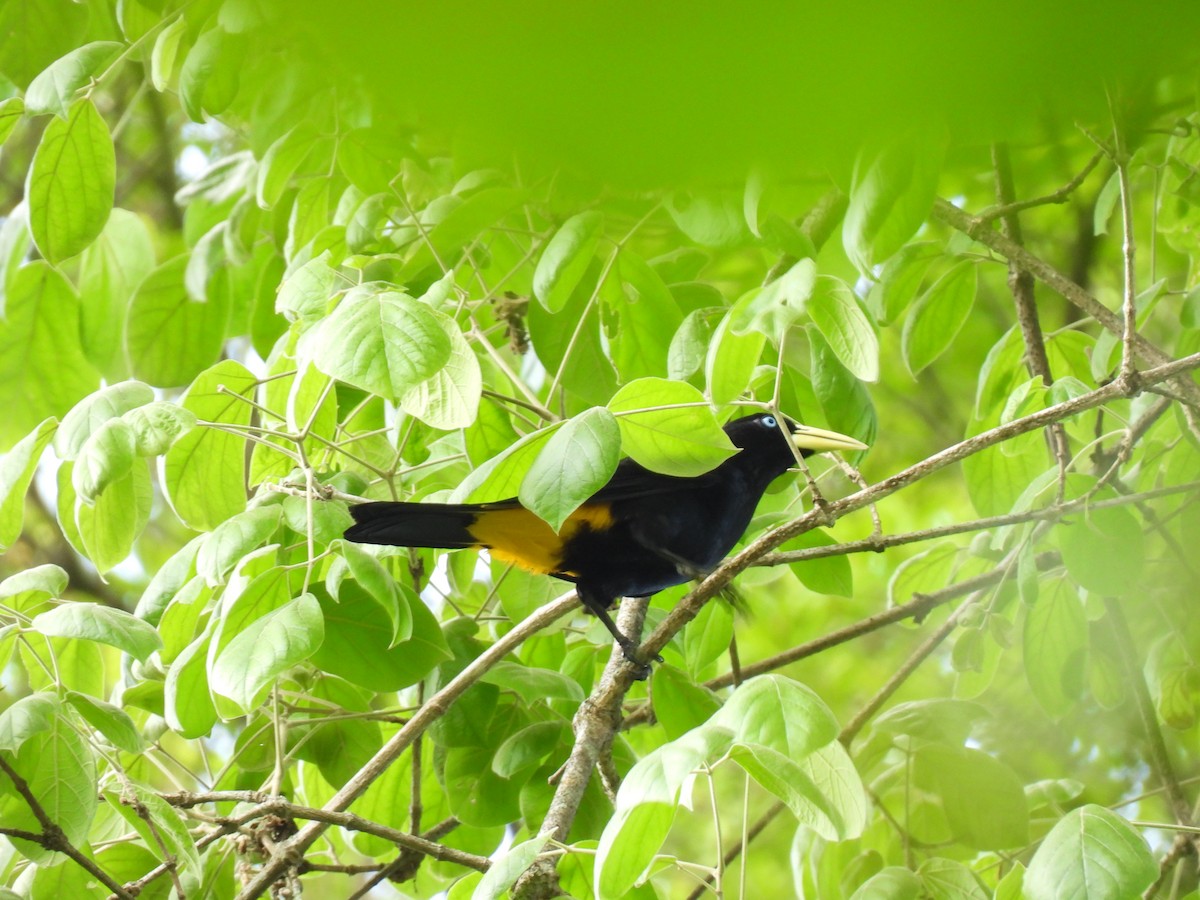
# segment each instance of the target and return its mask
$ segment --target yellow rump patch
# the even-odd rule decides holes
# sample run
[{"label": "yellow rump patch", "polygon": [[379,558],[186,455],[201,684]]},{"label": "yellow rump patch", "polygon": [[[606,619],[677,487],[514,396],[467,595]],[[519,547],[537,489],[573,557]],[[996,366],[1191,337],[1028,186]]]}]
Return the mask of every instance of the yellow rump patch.
[{"label": "yellow rump patch", "polygon": [[468,530],[481,547],[489,549],[492,557],[506,563],[511,563],[536,574],[546,574],[561,571],[564,544],[582,528],[604,530],[614,523],[608,505],[591,505],[578,508],[565,522],[557,535],[546,522],[524,508],[490,510],[479,514]]}]

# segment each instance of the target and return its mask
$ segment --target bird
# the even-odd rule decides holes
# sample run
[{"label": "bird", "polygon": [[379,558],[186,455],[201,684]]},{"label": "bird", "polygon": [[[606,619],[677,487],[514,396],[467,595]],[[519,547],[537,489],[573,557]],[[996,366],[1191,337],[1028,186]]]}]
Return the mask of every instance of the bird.
[{"label": "bird", "polygon": [[797,453],[804,458],[818,452],[866,450],[867,445],[851,437],[828,430],[803,425],[788,417],[762,413],[733,419],[723,429],[738,452],[707,473],[690,477],[671,476],[651,471],[630,458],[622,459],[608,482],[578,507],[557,531],[514,498],[473,504],[380,501],[359,503],[349,508],[355,524],[345,531],[345,538],[353,542],[407,547],[488,550],[492,558],[575,584],[581,604],[600,619],[630,662],[647,672],[633,639],[621,632],[607,611],[621,597],[647,597],[665,589],[704,576],[717,567],[743,535],[764,492],[773,481],[797,464]]}]

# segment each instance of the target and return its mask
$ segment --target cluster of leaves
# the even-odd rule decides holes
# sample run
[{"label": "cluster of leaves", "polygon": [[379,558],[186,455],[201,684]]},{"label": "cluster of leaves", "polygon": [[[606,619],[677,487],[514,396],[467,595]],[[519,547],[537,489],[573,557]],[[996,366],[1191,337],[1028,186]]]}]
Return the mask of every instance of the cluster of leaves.
[{"label": "cluster of leaves", "polygon": [[[722,833],[786,809],[793,825],[742,849],[741,878],[757,893],[849,898],[1134,896],[1155,881],[1160,867],[1141,833],[1108,808],[1137,801],[1143,817],[1187,826],[1177,801],[1200,706],[1189,554],[1200,527],[1190,501],[1199,478],[1191,374],[1163,382],[1165,394],[1099,393],[1128,358],[1147,368],[1200,349],[1200,304],[1192,289],[1199,138],[1189,119],[1168,135],[1129,114],[1099,151],[1083,134],[1021,158],[1016,180],[1033,196],[1085,171],[1063,197],[1090,213],[1075,261],[1062,259],[1062,212],[1034,207],[1025,215],[1034,262],[1065,267],[1114,310],[1126,303],[1156,354],[1040,292],[1048,373],[1029,368],[1031,330],[1018,328],[996,216],[958,226],[937,191],[959,192],[974,211],[995,203],[983,157],[947,164],[936,140],[866,149],[840,185],[755,174],[742,188],[613,195],[571,175],[464,167],[437,136],[392,127],[365,92],[299,64],[279,68],[275,25],[255,3],[27,0],[2,6],[0,126],[6,159],[28,157],[25,193],[0,225],[0,450],[0,544],[15,562],[1,583],[0,870],[16,896],[182,895],[233,896],[259,865],[275,865],[267,792],[286,796],[285,820],[353,813],[304,849],[313,895],[346,896],[348,878],[403,869],[414,894],[497,897],[547,852],[543,824],[559,815],[558,881],[572,896],[662,896],[700,878],[730,892]],[[937,470],[942,444],[973,437],[956,479],[926,480],[874,509],[846,520],[837,542],[823,527],[778,533],[779,557],[742,578],[755,618],[738,630],[742,661],[765,661],[731,692],[732,609],[712,601],[666,645],[649,685],[628,690],[630,730],[609,737],[620,788],[594,777],[562,822],[554,776],[578,744],[571,717],[616,667],[605,630],[580,617],[543,630],[479,673],[471,665],[564,586],[473,554],[358,547],[341,538],[356,498],[481,501],[515,496],[555,528],[611,475],[622,454],[672,476],[704,473],[734,452],[719,424],[746,406],[778,410],[876,444],[867,471],[883,477],[918,459],[902,479],[866,487],[821,521],[864,507]],[[801,642],[888,607],[902,612],[940,595],[962,602],[916,655],[858,642],[776,675]],[[850,494],[856,480],[823,463],[766,496],[750,535],[800,519],[810,492]],[[206,162],[161,206],[147,186],[174,172],[119,176],[144,145],[177,144]],[[1102,240],[1133,212],[1156,222],[1148,255]],[[852,551],[929,542],[874,566],[849,563]],[[655,597],[647,618],[658,625],[685,593],[683,587]],[[917,698],[875,715],[899,684],[898,667]],[[406,856],[423,833],[439,850],[417,867]],[[953,634],[943,667],[916,665]],[[697,784],[709,786],[711,813],[691,809]],[[513,847],[489,868],[486,857],[515,835]],[[1145,291],[1123,291],[1123,264]]]}]

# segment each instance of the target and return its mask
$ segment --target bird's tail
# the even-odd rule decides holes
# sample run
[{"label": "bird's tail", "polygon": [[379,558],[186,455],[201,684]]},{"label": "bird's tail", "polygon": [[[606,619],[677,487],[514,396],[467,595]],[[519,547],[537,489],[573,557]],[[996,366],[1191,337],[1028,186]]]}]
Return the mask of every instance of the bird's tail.
[{"label": "bird's tail", "polygon": [[350,506],[350,512],[356,523],[345,532],[345,537],[353,542],[415,547],[458,549],[479,546],[479,542],[468,529],[481,511],[478,505],[465,505],[395,502],[372,502]]}]

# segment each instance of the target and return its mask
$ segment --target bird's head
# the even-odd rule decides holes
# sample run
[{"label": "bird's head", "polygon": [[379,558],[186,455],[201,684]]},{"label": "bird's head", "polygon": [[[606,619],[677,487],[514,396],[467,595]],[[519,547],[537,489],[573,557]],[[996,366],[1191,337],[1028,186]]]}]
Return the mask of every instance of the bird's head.
[{"label": "bird's head", "polygon": [[725,426],[725,430],[734,445],[752,453],[761,452],[774,456],[783,451],[790,467],[794,458],[788,442],[804,457],[820,452],[833,451],[850,451],[867,449],[867,445],[851,437],[832,431],[803,425],[787,417],[778,417],[769,413],[760,413],[733,420]]}]

